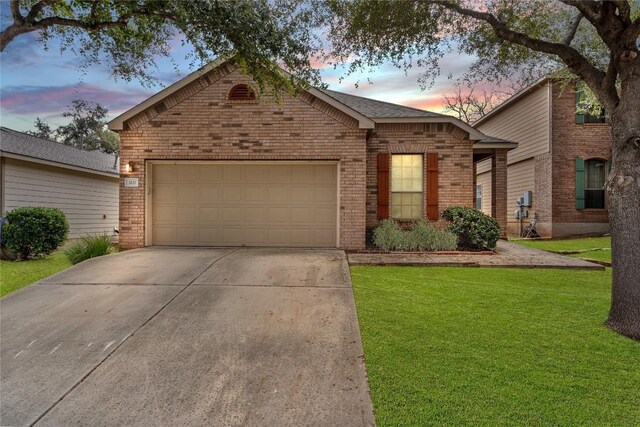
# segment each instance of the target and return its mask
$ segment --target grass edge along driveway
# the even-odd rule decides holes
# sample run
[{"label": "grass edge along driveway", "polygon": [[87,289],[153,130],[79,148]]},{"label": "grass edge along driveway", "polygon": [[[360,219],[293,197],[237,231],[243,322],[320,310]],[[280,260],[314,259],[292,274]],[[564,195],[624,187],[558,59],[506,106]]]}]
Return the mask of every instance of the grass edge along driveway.
[{"label": "grass edge along driveway", "polygon": [[351,273],[376,419],[379,426],[458,425],[596,425],[640,426],[640,370],[638,366],[640,344],[618,335],[603,326],[610,300],[611,270],[599,271],[405,267],[351,267]]},{"label": "grass edge along driveway", "polygon": [[67,257],[62,251],[57,251],[52,254],[43,258],[25,261],[12,261],[0,260],[0,297],[7,295],[53,274],[70,267],[72,264]]}]

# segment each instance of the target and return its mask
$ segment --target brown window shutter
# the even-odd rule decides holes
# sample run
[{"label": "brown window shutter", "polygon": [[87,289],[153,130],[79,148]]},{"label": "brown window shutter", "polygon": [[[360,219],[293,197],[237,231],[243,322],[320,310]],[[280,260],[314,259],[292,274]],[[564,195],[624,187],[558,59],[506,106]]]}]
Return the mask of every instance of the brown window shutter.
[{"label": "brown window shutter", "polygon": [[427,172],[426,176],[427,188],[427,208],[426,206],[427,219],[432,220],[439,220],[438,191],[438,153],[427,153]]},{"label": "brown window shutter", "polygon": [[389,218],[389,190],[390,192],[389,183],[389,153],[378,153],[377,158],[377,200],[378,208],[377,206],[378,219],[380,220]]}]

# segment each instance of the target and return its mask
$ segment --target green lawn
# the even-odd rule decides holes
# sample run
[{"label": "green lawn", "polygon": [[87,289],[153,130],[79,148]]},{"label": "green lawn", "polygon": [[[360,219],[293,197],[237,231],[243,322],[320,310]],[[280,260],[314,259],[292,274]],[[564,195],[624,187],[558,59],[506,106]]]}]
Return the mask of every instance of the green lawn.
[{"label": "green lawn", "polygon": [[515,239],[511,241],[522,245],[543,250],[552,251],[577,251],[595,248],[609,248],[609,250],[603,250],[583,252],[578,254],[570,254],[569,256],[580,258],[588,258],[611,262],[611,239],[608,235],[607,237],[596,237],[560,240],[521,240]]},{"label": "green lawn", "polygon": [[25,261],[15,262],[0,260],[0,297],[8,294],[73,265],[62,251],[58,251],[47,257],[40,259]]},{"label": "green lawn", "polygon": [[377,424],[384,426],[463,425],[557,425],[640,426],[640,344],[618,335],[603,326],[610,300],[611,270],[595,271],[405,267],[352,267],[351,272]]}]

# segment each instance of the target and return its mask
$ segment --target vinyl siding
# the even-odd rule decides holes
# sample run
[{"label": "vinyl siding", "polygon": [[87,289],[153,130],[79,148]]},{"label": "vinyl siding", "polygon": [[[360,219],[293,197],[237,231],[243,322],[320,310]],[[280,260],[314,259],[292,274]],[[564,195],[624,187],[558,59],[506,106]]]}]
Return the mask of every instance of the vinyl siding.
[{"label": "vinyl siding", "polygon": [[[509,234],[519,234],[519,222],[515,217],[514,212],[518,209],[515,203],[515,200],[523,196],[524,191],[534,191],[535,179],[535,159],[530,159],[519,163],[510,165],[509,164],[507,172],[507,214],[508,228],[507,230]],[[534,192],[533,199],[533,204],[532,208],[527,208],[529,211],[529,218],[523,218],[523,224],[527,225],[535,213],[536,205],[536,196]]]},{"label": "vinyl siding", "polygon": [[[490,216],[491,216],[491,197],[492,193],[491,188],[491,174],[490,170],[485,172],[478,174],[476,184],[478,185],[482,185],[482,204],[481,208],[482,212]],[[490,160],[489,165],[490,167]]]},{"label": "vinyl siding", "polygon": [[535,89],[530,93],[477,126],[477,128],[485,134],[517,142],[519,147],[509,152],[507,162],[511,164],[549,152],[549,88],[548,83]]},{"label": "vinyl siding", "polygon": [[4,160],[2,190],[4,201],[4,207],[6,211],[21,207],[36,206],[60,208],[66,215],[70,225],[70,238],[76,238],[87,234],[106,233],[113,236],[113,229],[118,225],[119,181],[117,177],[113,178],[6,158]]}]

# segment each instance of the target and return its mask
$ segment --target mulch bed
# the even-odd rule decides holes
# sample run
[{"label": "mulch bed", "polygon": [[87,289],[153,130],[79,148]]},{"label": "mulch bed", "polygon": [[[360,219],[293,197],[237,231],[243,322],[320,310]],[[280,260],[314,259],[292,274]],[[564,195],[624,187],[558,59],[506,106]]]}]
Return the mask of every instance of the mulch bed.
[{"label": "mulch bed", "polygon": [[380,254],[378,255],[387,254],[410,255],[496,255],[498,252],[490,250],[482,251],[392,251],[370,250],[355,250],[353,251],[347,251],[347,253],[352,254]]}]

